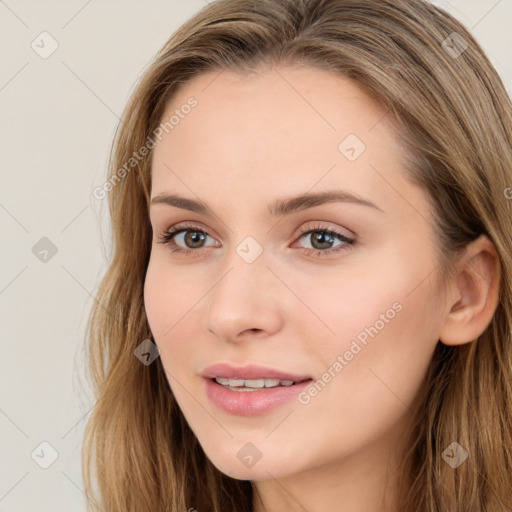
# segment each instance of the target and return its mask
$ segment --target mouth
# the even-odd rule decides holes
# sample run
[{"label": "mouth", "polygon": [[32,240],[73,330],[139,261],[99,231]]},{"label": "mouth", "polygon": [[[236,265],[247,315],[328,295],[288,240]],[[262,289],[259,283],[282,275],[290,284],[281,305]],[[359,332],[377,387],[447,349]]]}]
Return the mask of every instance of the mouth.
[{"label": "mouth", "polygon": [[253,416],[263,414],[291,401],[308,387],[313,380],[312,375],[292,373],[286,370],[252,364],[241,366],[228,363],[219,363],[206,368],[201,375],[205,384],[205,393],[210,402],[218,409],[226,413],[239,416]]},{"label": "mouth", "polygon": [[295,381],[287,379],[241,379],[221,377],[212,378],[204,378],[205,388],[205,393],[210,402],[219,410],[230,415],[247,417],[262,415],[292,401],[314,381],[310,378]]}]

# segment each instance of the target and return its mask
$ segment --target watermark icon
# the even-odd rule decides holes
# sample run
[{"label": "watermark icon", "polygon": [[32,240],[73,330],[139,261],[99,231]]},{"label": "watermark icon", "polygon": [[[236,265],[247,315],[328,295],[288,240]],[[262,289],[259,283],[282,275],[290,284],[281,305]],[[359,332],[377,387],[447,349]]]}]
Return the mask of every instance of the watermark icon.
[{"label": "watermark icon", "polygon": [[246,467],[251,468],[260,460],[262,456],[262,452],[251,442],[247,442],[237,453],[238,458]]},{"label": "watermark icon", "polygon": [[31,457],[42,469],[46,469],[50,467],[57,459],[59,455],[57,451],[51,444],[46,441],[42,441],[32,452]]},{"label": "watermark icon", "polygon": [[236,250],[237,254],[249,264],[253,262],[260,256],[263,251],[262,247],[252,236],[248,236],[237,246]]},{"label": "watermark icon", "polygon": [[134,354],[144,365],[149,366],[153,362],[159,357],[160,353],[158,348],[150,339],[146,339],[141,342],[134,351]]},{"label": "watermark icon", "polygon": [[454,469],[458,468],[468,457],[468,453],[461,445],[454,441],[444,450],[441,456],[445,461]]},{"label": "watermark icon", "polygon": [[198,101],[194,97],[190,97],[178,110],[178,107],[166,122],[160,124],[152,133],[152,137],[148,136],[143,146],[138,151],[134,152],[130,158],[106,181],[100,186],[93,188],[93,195],[96,199],[100,200],[104,199],[109,192],[136,166],[145,158],[156,145],[155,139],[162,140],[164,133],[168,134],[172,130],[190,113],[192,109],[198,105]]},{"label": "watermark icon", "polygon": [[504,194],[505,198],[509,200],[512,199],[512,187],[508,187],[504,189]]},{"label": "watermark icon", "polygon": [[350,162],[354,161],[365,151],[366,147],[362,140],[358,137],[355,134],[351,133],[339,144],[338,149]]},{"label": "watermark icon", "polygon": [[367,327],[362,331],[353,339],[349,348],[342,355],[338,355],[335,362],[323,373],[321,377],[309,385],[306,389],[298,395],[297,399],[301,404],[306,405],[310,403],[311,399],[318,395],[334,377],[342,371],[356,355],[360,353],[363,348],[367,346],[369,336],[373,339],[391,320],[395,318],[396,314],[402,311],[403,307],[401,303],[395,302],[386,312],[379,315],[379,319],[374,322],[373,326]]},{"label": "watermark icon", "polygon": [[43,30],[31,43],[31,47],[42,59],[46,59],[50,57],[57,49],[59,45],[57,41],[47,32]]},{"label": "watermark icon", "polygon": [[50,239],[46,237],[42,237],[32,248],[32,253],[43,263],[49,262],[58,251],[57,247]]},{"label": "watermark icon", "polygon": [[468,47],[468,43],[461,35],[456,32],[452,32],[442,43],[442,47],[447,54],[454,59],[457,59]]}]

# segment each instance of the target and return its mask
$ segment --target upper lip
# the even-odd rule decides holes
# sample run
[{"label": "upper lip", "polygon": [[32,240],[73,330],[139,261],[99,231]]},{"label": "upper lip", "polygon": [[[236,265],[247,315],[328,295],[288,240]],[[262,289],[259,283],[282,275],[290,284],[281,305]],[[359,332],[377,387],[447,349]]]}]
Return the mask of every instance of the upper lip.
[{"label": "upper lip", "polygon": [[226,363],[220,363],[208,367],[203,371],[202,376],[206,378],[224,377],[225,378],[250,380],[255,379],[269,379],[290,380],[296,382],[300,382],[312,378],[308,375],[294,374],[283,370],[250,364],[245,366],[237,366]]}]

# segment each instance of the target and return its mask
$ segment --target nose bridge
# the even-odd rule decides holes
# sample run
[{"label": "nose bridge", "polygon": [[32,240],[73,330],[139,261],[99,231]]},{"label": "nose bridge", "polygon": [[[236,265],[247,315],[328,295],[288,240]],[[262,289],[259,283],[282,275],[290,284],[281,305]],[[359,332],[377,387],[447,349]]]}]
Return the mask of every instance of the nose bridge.
[{"label": "nose bridge", "polygon": [[263,245],[256,240],[253,236],[246,236],[238,244],[233,247],[225,261],[226,272],[222,272],[223,277],[216,287],[222,288],[216,292],[227,293],[242,296],[246,294],[260,294],[259,286],[267,281],[271,273],[267,267],[269,265],[268,256],[268,251],[265,251]]},{"label": "nose bridge", "polygon": [[278,297],[275,289],[274,276],[267,267],[269,263],[261,245],[253,237],[248,237],[236,246],[231,256],[226,261],[225,268],[208,297],[208,305],[206,309],[205,320],[207,329],[225,339],[234,339],[243,331],[257,329],[270,332],[278,327],[279,319]]}]

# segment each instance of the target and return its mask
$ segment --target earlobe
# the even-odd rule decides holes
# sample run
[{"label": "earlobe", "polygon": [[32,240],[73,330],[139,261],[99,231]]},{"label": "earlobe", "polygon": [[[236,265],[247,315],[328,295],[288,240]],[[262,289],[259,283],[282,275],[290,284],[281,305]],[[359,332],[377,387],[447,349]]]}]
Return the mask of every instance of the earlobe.
[{"label": "earlobe", "polygon": [[458,265],[459,271],[453,286],[455,299],[447,305],[448,310],[439,335],[440,341],[446,345],[460,345],[474,341],[483,333],[493,318],[498,303],[501,274],[501,267],[499,257],[493,244],[486,235],[481,235],[479,238],[469,244],[465,253]]}]

